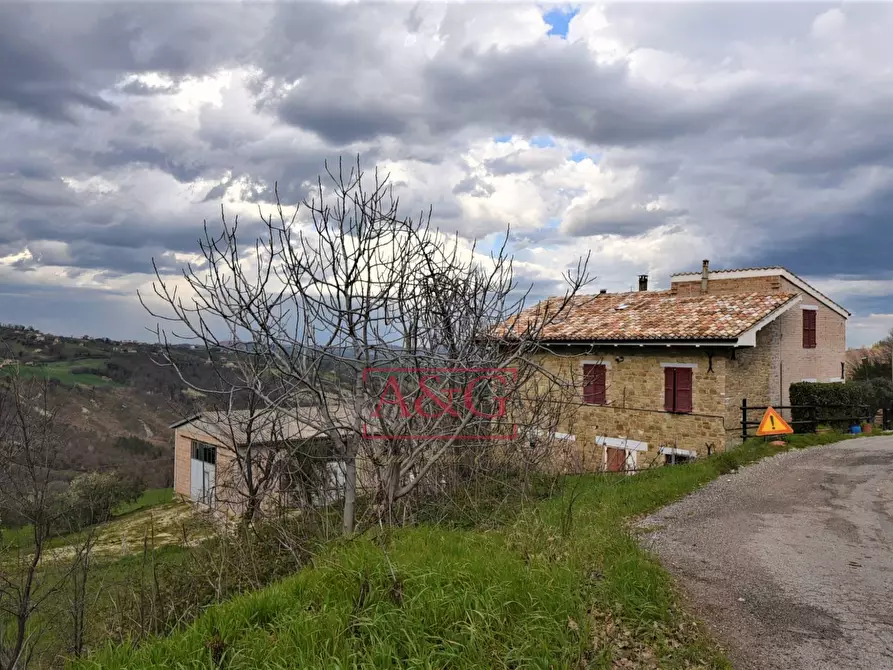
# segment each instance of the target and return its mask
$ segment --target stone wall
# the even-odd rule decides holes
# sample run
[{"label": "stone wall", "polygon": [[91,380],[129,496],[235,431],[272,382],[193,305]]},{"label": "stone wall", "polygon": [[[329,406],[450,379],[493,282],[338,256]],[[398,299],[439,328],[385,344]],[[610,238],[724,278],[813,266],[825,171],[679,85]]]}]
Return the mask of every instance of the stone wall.
[{"label": "stone wall", "polygon": [[[727,364],[726,391],[726,410],[727,446],[735,445],[741,443],[741,405],[744,397],[751,406],[781,405],[780,372],[782,324],[778,319],[757,332],[757,347],[736,349],[734,360],[729,353]],[[760,420],[757,412],[748,412],[748,421]]]},{"label": "stone wall", "polygon": [[176,429],[174,446],[175,454],[174,490],[176,494],[191,501],[191,465],[192,441],[196,440],[218,447],[215,468],[215,491],[219,507],[227,505],[229,496],[226,491],[233,479],[233,466],[235,457],[231,449],[227,447],[219,440],[187,424]]},{"label": "stone wall", "polygon": [[[221,517],[233,518],[243,513],[247,497],[233,449],[222,442],[187,424],[176,429],[175,434],[175,456],[174,489],[176,494],[187,500],[191,500],[191,464],[192,440],[198,440],[218,447],[215,471],[215,498],[214,511]],[[357,485],[360,490],[373,488],[377,481],[377,474],[370,460],[361,453],[357,458]],[[278,500],[277,482],[270,479],[267,494],[263,495],[263,505],[267,506],[276,504]],[[308,442],[303,448],[312,448]]]},{"label": "stone wall", "polygon": [[[187,424],[179,427],[175,430],[174,451],[174,489],[175,493],[188,499],[191,497],[191,488],[190,484],[191,468],[192,440],[197,440],[220,447],[223,446],[221,442],[200,431],[196,430]],[[225,449],[219,448],[217,456],[218,464],[223,458],[224,464],[232,458],[232,454],[227,454]]]},{"label": "stone wall", "polygon": [[[576,391],[576,402],[572,416],[566,416],[558,430],[575,436],[580,469],[591,470],[600,467],[604,450],[595,444],[596,436],[625,438],[648,443],[648,452],[635,454],[639,464],[656,460],[658,447],[669,446],[705,454],[709,451],[724,449],[726,441],[726,382],[727,352],[707,349],[664,347],[623,347],[598,348],[564,347],[543,358],[543,363],[551,372],[572,383]],[[677,414],[664,411],[664,369],[661,363],[693,364],[693,413]],[[604,363],[607,367],[606,394],[607,406],[585,405],[582,401],[582,367],[583,363]]]},{"label": "stone wall", "polygon": [[[808,294],[802,294],[801,303],[778,318],[782,325],[781,346],[781,368],[780,373],[783,391],[781,402],[785,405],[789,404],[789,384],[809,379],[814,379],[820,382],[836,381],[842,378],[841,364],[845,362],[846,342],[846,320],[839,314]],[[802,347],[802,313],[805,306],[817,307],[816,328],[816,348],[806,348]],[[783,279],[783,291],[796,292],[797,288]]]}]

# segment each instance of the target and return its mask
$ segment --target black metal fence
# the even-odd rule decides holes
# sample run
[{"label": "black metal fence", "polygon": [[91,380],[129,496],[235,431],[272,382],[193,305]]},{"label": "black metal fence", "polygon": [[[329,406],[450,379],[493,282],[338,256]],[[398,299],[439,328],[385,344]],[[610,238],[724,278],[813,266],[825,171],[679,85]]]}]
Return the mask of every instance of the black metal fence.
[{"label": "black metal fence", "polygon": [[[787,421],[796,433],[814,433],[820,424],[844,425],[849,426],[873,421],[874,417],[868,405],[826,405],[822,406],[810,405],[786,405],[772,406],[777,411],[790,410],[792,418]],[[754,435],[768,406],[749,406],[745,397],[741,405],[741,435],[744,440]],[[884,409],[884,428],[889,425],[888,421],[893,420],[893,409]]]}]

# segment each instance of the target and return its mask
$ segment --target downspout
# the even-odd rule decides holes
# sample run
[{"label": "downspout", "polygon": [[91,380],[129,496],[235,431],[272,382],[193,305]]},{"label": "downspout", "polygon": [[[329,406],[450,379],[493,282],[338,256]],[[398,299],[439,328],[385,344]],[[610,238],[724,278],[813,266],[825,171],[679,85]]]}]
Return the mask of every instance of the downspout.
[{"label": "downspout", "polygon": [[784,406],[783,390],[784,386],[783,379],[783,361],[779,360],[779,390],[780,394],[779,399],[779,405]]}]

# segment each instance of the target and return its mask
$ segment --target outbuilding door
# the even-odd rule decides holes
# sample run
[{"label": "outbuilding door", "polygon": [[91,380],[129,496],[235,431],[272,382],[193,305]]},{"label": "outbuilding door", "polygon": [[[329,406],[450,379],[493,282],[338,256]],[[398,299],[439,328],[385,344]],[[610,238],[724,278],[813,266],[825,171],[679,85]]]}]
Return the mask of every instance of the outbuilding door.
[{"label": "outbuilding door", "polygon": [[190,464],[190,481],[191,497],[193,501],[211,505],[214,501],[214,489],[216,485],[216,454],[217,450],[215,446],[196,441],[192,442],[192,456]]}]

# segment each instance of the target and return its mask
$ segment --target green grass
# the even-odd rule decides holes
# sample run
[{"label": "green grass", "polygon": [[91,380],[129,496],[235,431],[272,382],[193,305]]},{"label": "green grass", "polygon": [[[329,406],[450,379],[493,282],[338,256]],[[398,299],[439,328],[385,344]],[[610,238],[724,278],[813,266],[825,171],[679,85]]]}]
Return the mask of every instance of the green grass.
[{"label": "green grass", "polygon": [[173,499],[173,488],[161,488],[159,489],[147,489],[136,501],[120,505],[114,511],[114,516],[118,517],[146,508],[171,502]]},{"label": "green grass", "polygon": [[[631,477],[619,475],[588,475],[570,479],[561,495],[523,511],[508,526],[497,531],[467,531],[431,526],[400,529],[334,545],[315,559],[313,566],[272,586],[213,607],[192,624],[171,635],[136,648],[128,645],[106,648],[89,659],[73,664],[77,668],[497,668],[653,667],[668,668],[728,668],[728,663],[700,625],[680,608],[678,594],[668,574],[639,545],[629,522],[694,490],[718,476],[780,450],[758,439],[734,450],[685,465],[656,468]],[[793,436],[788,448],[838,441],[841,435]]]},{"label": "green grass", "polygon": [[103,369],[106,362],[105,359],[87,358],[82,359],[36,363],[32,365],[9,366],[0,369],[0,374],[12,374],[17,370],[20,377],[24,379],[41,378],[55,379],[61,383],[70,386],[76,384],[101,387],[120,386],[120,384],[97,374],[87,373],[74,373],[72,369],[89,367],[99,370]]},{"label": "green grass", "polygon": [[[148,489],[135,501],[128,503],[124,503],[114,510],[113,517],[120,517],[147,508],[171,502],[173,498],[173,488],[163,488],[161,489]],[[12,528],[3,528],[0,534],[0,549],[11,550],[23,550],[33,546],[33,538],[31,524],[22,527]],[[68,536],[64,535],[49,539],[48,546],[54,548],[68,545],[72,542]]]}]

